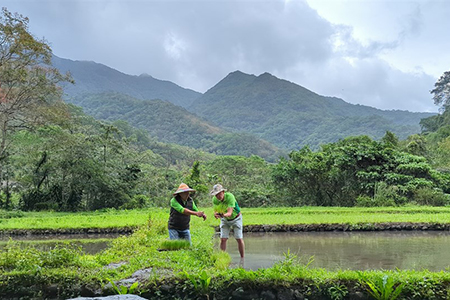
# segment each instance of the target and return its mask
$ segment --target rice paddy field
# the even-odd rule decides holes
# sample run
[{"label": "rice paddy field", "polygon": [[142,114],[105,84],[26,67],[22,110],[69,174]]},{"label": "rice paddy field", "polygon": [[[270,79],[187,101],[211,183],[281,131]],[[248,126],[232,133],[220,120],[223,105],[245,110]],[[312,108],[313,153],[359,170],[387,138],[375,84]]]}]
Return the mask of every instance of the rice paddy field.
[{"label": "rice paddy field", "polygon": [[[399,222],[430,223],[450,223],[450,207],[404,207],[368,208],[318,207],[296,207],[294,208],[243,208],[244,225],[267,224],[324,224],[343,223],[347,224],[370,223]],[[136,227],[144,225],[151,219],[164,220],[168,218],[169,209],[153,208],[140,210],[109,210],[92,212],[74,213],[46,212],[22,212],[18,213],[0,212],[0,230],[21,229],[47,229],[70,228],[103,228],[126,227]],[[213,218],[213,212],[211,208],[205,208],[205,212],[209,217],[202,225],[216,226],[219,222]],[[200,219],[193,218],[193,222],[200,221]]]},{"label": "rice paddy field", "polygon": [[[220,221],[213,218],[212,208],[204,209],[209,218],[205,221],[200,218],[192,217],[191,223],[192,245],[187,248],[168,244],[169,251],[160,251],[168,239],[167,224],[169,209],[154,208],[139,210],[109,210],[85,213],[27,212],[0,212],[0,231],[69,228],[108,228],[135,227],[134,233],[114,239],[107,248],[95,254],[84,253],[79,247],[61,246],[45,250],[20,246],[13,240],[8,241],[0,253],[0,299],[24,298],[33,299],[65,299],[78,296],[99,296],[128,293],[138,294],[147,299],[228,299],[232,290],[232,297],[244,299],[269,297],[281,300],[285,294],[311,299],[431,299],[445,299],[449,296],[450,278],[448,271],[432,272],[425,270],[369,270],[363,271],[341,270],[329,270],[311,267],[308,262],[301,261],[287,249],[284,259],[267,269],[247,270],[229,264],[231,260],[228,254],[219,250],[214,240],[214,228]],[[294,208],[242,208],[244,225],[271,224],[358,224],[396,222],[450,224],[450,207],[359,208],[298,207]]]}]

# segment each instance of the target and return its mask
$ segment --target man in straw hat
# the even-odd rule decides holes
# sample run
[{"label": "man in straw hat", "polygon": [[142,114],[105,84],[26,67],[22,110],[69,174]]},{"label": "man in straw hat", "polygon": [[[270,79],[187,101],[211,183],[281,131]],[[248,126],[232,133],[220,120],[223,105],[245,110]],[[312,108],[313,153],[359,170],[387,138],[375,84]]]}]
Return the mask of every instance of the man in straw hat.
[{"label": "man in straw hat", "polygon": [[170,202],[170,215],[168,223],[169,235],[170,240],[181,239],[185,239],[191,242],[190,229],[190,216],[193,215],[204,218],[202,219],[206,221],[206,216],[203,211],[199,211],[190,195],[190,192],[195,192],[195,190],[190,188],[187,184],[181,183],[177,190],[173,193],[173,197]]},{"label": "man in straw hat", "polygon": [[233,228],[234,236],[237,242],[241,260],[239,265],[243,265],[244,261],[244,251],[243,228],[242,214],[241,213],[240,208],[233,194],[225,190],[221,184],[215,184],[209,194],[214,197],[212,199],[214,210],[214,216],[216,219],[220,218],[220,236],[221,240],[220,245],[221,250],[226,251],[227,241],[229,237],[230,229]]}]

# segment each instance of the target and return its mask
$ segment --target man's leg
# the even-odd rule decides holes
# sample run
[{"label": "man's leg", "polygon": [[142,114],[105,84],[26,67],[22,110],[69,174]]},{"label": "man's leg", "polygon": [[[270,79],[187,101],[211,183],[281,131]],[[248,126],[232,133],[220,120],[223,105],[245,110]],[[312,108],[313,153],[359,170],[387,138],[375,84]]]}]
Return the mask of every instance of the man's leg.
[{"label": "man's leg", "polygon": [[233,226],[234,236],[238,244],[238,248],[240,255],[242,261],[244,257],[244,250],[245,246],[243,238],[243,219],[241,214],[240,216],[236,218],[233,222]]},{"label": "man's leg", "polygon": [[238,245],[238,249],[240,254],[241,259],[245,258],[244,257],[245,247],[244,241],[241,237],[241,239],[236,239]]},{"label": "man's leg", "polygon": [[230,230],[230,226],[227,221],[222,218],[221,220],[220,227],[220,237],[221,239],[220,248],[222,251],[226,251],[227,241],[229,237]]},{"label": "man's leg", "polygon": [[222,251],[226,251],[227,242],[228,238],[221,238],[220,248]]}]

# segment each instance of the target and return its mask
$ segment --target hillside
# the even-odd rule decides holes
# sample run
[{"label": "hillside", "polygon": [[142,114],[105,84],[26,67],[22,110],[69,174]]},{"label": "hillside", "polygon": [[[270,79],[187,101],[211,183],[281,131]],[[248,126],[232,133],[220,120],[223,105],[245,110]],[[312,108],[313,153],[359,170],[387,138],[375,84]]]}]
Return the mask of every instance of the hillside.
[{"label": "hillside", "polygon": [[338,98],[321,96],[298,85],[275,77],[267,73],[258,76],[250,75],[237,71],[230,74],[192,103],[188,110],[215,122],[218,126],[241,132],[250,132],[284,149],[297,149],[306,145],[314,147],[324,143],[334,142],[342,138],[352,135],[367,135],[377,139],[381,138],[387,130],[394,132],[399,138],[403,139],[412,134],[420,132],[419,120],[434,114],[428,113],[415,113],[404,111],[385,111],[366,106],[349,104]]},{"label": "hillside", "polygon": [[285,152],[253,135],[246,133],[233,133],[218,127],[208,121],[202,119],[182,108],[167,101],[157,100],[141,100],[119,93],[103,93],[95,94],[80,95],[69,100],[69,102],[82,107],[86,113],[98,119],[111,121],[124,120],[134,127],[145,130],[159,141],[167,143],[173,143],[198,149],[221,155],[240,155],[249,156],[253,154],[264,158],[270,161],[274,161]]},{"label": "hillside", "polygon": [[64,91],[67,98],[75,97],[80,95],[87,94],[107,92],[119,92],[133,97],[139,99],[157,99],[166,100],[182,107],[187,107],[197,98],[202,94],[189,89],[183,88],[171,82],[156,79],[148,75],[133,76],[125,74],[104,65],[90,61],[74,61],[53,56],[52,61],[53,65],[63,73],[70,72],[75,81],[75,85],[69,84],[64,84]]}]

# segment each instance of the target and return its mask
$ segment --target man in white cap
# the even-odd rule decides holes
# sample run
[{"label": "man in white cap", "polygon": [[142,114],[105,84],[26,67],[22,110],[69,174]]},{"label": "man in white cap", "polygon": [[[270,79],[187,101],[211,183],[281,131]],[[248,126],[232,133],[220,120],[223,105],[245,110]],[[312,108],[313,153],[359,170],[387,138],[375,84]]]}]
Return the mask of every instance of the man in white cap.
[{"label": "man in white cap", "polygon": [[214,216],[216,219],[220,218],[220,236],[221,240],[220,247],[222,251],[226,251],[227,242],[231,228],[233,228],[234,236],[237,242],[241,260],[239,265],[243,265],[244,261],[244,249],[245,247],[243,237],[243,224],[241,210],[233,194],[227,191],[219,184],[215,184],[209,194],[214,197],[212,199],[214,210]]},{"label": "man in white cap", "polygon": [[195,192],[195,190],[190,188],[187,184],[181,183],[177,190],[173,193],[173,197],[170,202],[170,215],[168,223],[169,235],[170,240],[181,239],[185,239],[191,242],[190,227],[190,216],[193,215],[201,217],[206,221],[206,216],[203,211],[199,211],[194,201],[190,196],[190,192]]}]

